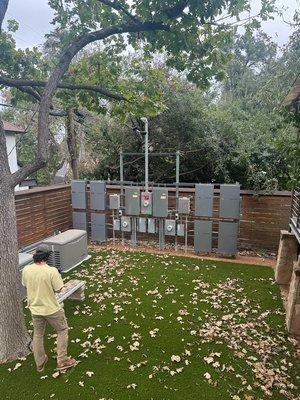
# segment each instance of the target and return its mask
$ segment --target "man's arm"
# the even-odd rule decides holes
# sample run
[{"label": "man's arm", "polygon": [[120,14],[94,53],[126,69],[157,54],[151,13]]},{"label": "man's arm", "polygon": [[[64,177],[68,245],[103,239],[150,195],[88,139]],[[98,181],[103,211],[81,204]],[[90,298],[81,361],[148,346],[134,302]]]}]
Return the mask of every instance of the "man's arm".
[{"label": "man's arm", "polygon": [[54,291],[57,292],[61,291],[63,289],[64,283],[60,274],[56,268],[55,267],[52,276],[52,286]]}]

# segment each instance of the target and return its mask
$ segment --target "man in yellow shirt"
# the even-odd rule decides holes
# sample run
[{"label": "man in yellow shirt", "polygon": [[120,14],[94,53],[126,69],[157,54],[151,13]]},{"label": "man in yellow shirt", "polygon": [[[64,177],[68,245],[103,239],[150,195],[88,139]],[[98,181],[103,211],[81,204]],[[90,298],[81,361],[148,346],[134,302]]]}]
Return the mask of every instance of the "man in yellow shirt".
[{"label": "man in yellow shirt", "polygon": [[33,349],[34,357],[38,372],[42,372],[48,360],[44,347],[44,334],[47,321],[57,332],[57,366],[58,370],[64,370],[73,366],[76,364],[76,360],[68,357],[67,353],[68,341],[68,326],[64,311],[58,302],[55,293],[61,290],[64,284],[60,274],[55,267],[50,267],[47,262],[51,253],[51,248],[47,245],[43,244],[38,246],[34,255],[33,254],[34,263],[25,267],[22,273],[22,284],[27,288],[27,300],[28,306],[31,312],[34,330],[33,341]]}]

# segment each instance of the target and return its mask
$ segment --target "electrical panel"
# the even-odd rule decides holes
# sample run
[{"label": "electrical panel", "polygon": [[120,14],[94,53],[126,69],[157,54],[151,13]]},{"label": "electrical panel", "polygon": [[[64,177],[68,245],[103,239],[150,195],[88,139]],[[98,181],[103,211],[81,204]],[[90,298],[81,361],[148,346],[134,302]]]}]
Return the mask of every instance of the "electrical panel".
[{"label": "electrical panel", "polygon": [[128,187],[126,188],[125,189],[125,211],[127,215],[139,215],[140,213],[140,190],[137,188],[132,187]]},{"label": "electrical panel", "polygon": [[177,224],[177,235],[181,237],[183,237],[185,233],[185,225],[183,224]]},{"label": "electrical panel", "polygon": [[153,234],[157,233],[156,232],[156,219],[152,218],[148,218],[148,233]]},{"label": "electrical panel", "polygon": [[195,252],[200,253],[210,253],[212,250],[212,221],[199,220],[195,220],[194,223],[194,244]]},{"label": "electrical panel", "polygon": [[92,241],[101,242],[105,242],[106,240],[106,216],[105,214],[101,214],[91,213],[91,239]]},{"label": "electrical panel", "polygon": [[225,184],[220,186],[220,218],[225,218],[240,219],[240,185],[236,184],[237,185],[225,185]]},{"label": "electrical panel", "polygon": [[87,182],[83,180],[73,180],[71,183],[71,194],[72,208],[75,209],[81,209],[83,210],[87,208],[86,203],[86,190]]},{"label": "electrical panel", "polygon": [[120,195],[118,194],[113,194],[109,195],[109,208],[112,210],[116,210],[120,209]]},{"label": "electrical panel", "polygon": [[131,219],[132,218],[128,217],[123,216],[122,218],[121,216],[121,231],[126,232],[131,232]]},{"label": "electrical panel", "polygon": [[165,235],[174,236],[176,235],[176,221],[174,220],[166,219],[165,222]]},{"label": "electrical panel", "polygon": [[153,216],[155,217],[166,218],[168,215],[168,189],[166,188],[154,188],[153,191]]},{"label": "electrical panel", "polygon": [[138,220],[138,232],[142,233],[146,233],[147,231],[147,222],[146,218],[140,217]]},{"label": "electrical panel", "polygon": [[141,195],[141,214],[152,215],[152,193],[148,192],[142,192]]},{"label": "electrical panel", "polygon": [[178,200],[178,213],[181,214],[189,214],[190,212],[190,198],[188,197],[180,197]]},{"label": "electrical panel", "polygon": [[213,215],[213,205],[214,185],[212,184],[196,184],[195,187],[195,216],[206,217],[212,217]]},{"label": "electrical panel", "polygon": [[106,183],[102,181],[91,181],[90,184],[90,208],[93,210],[101,211],[105,211],[106,207]]},{"label": "electrical panel", "polygon": [[227,255],[231,256],[236,255],[237,251],[238,227],[238,222],[220,222],[219,227],[218,248],[218,252],[221,254]]},{"label": "electrical panel", "polygon": [[75,229],[87,231],[87,217],[86,212],[83,212],[75,211],[72,213],[73,221],[73,229]]},{"label": "electrical panel", "polygon": [[114,219],[113,222],[113,230],[116,231],[120,231],[121,223],[120,219]]}]

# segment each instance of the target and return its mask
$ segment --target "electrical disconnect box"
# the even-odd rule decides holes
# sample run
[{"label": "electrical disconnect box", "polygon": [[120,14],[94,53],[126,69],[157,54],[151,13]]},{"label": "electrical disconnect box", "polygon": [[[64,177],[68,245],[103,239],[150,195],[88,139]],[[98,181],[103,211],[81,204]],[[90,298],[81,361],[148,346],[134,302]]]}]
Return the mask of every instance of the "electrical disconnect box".
[{"label": "electrical disconnect box", "polygon": [[130,187],[129,188],[125,188],[125,211],[127,215],[139,215],[140,213],[140,191],[138,188]]},{"label": "electrical disconnect box", "polygon": [[190,198],[188,197],[180,197],[178,200],[178,213],[181,214],[189,214],[190,212]]},{"label": "electrical disconnect box", "polygon": [[147,221],[146,218],[140,217],[138,220],[138,232],[142,233],[146,233],[147,229],[146,230],[147,225]]},{"label": "electrical disconnect box", "polygon": [[91,181],[90,184],[90,208],[93,210],[101,211],[105,211],[106,207],[106,183],[102,181]]},{"label": "electrical disconnect box", "polygon": [[120,195],[118,194],[111,194],[109,197],[109,208],[112,210],[116,210],[120,209]]},{"label": "electrical disconnect box", "polygon": [[181,237],[183,237],[185,233],[185,225],[183,224],[177,224],[177,235]]},{"label": "electrical disconnect box", "polygon": [[120,231],[121,222],[120,219],[114,219],[113,224],[113,229],[116,231]]},{"label": "electrical disconnect box", "polygon": [[153,191],[153,216],[155,217],[166,218],[168,215],[168,189],[164,188],[154,188]]},{"label": "electrical disconnect box", "polygon": [[214,185],[212,184],[196,184],[195,187],[195,216],[206,217],[212,217],[213,215],[213,203],[214,189]]},{"label": "electrical disconnect box", "polygon": [[124,217],[126,216],[122,217],[121,218],[121,231],[126,232],[131,232],[131,218],[129,217]]},{"label": "electrical disconnect box", "polygon": [[173,220],[166,219],[165,222],[165,235],[174,236],[176,235],[176,222],[177,221]]},{"label": "electrical disconnect box", "polygon": [[105,242],[106,240],[106,218],[105,214],[101,214],[91,213],[91,239],[92,241],[101,242]]},{"label": "electrical disconnect box", "polygon": [[141,214],[152,215],[152,193],[148,192],[142,192],[141,195]]},{"label": "electrical disconnect box", "polygon": [[148,233],[155,234],[156,232],[156,220],[153,218],[148,218]]},{"label": "electrical disconnect box", "polygon": [[232,185],[228,184],[220,185],[220,218],[225,218],[240,219],[240,185],[238,184]]},{"label": "electrical disconnect box", "polygon": [[198,253],[210,253],[212,250],[212,227],[213,229],[212,221],[200,220],[195,220],[194,223],[194,242],[195,252]]},{"label": "electrical disconnect box", "polygon": [[87,231],[87,217],[86,212],[73,211],[72,215],[73,219],[73,229],[75,229]]},{"label": "electrical disconnect box", "polygon": [[73,180],[71,183],[71,194],[72,208],[75,209],[86,209],[86,190],[87,182],[83,180]]},{"label": "electrical disconnect box", "polygon": [[232,256],[236,255],[237,251],[237,250],[238,228],[239,230],[238,222],[225,222],[221,221],[219,225],[218,249],[218,252],[222,254]]}]

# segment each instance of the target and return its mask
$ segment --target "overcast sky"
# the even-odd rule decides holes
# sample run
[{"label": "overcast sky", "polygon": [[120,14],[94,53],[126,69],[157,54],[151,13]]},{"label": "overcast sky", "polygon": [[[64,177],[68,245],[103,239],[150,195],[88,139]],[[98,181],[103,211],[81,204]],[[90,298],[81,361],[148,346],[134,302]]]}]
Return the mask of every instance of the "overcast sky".
[{"label": "overcast sky", "polygon": [[[6,19],[15,19],[20,23],[20,28],[15,35],[15,38],[18,46],[23,48],[41,44],[43,41],[43,36],[52,29],[51,21],[53,16],[52,11],[48,4],[48,0],[10,0]],[[289,26],[280,17],[276,17],[274,21],[269,21],[263,24],[263,28],[279,45],[283,45],[286,42],[291,31]],[[296,10],[300,10],[300,0],[277,0],[277,6],[281,8],[285,7],[284,18],[287,21],[292,21],[292,18]],[[252,2],[255,9],[261,0],[253,0]]]}]

